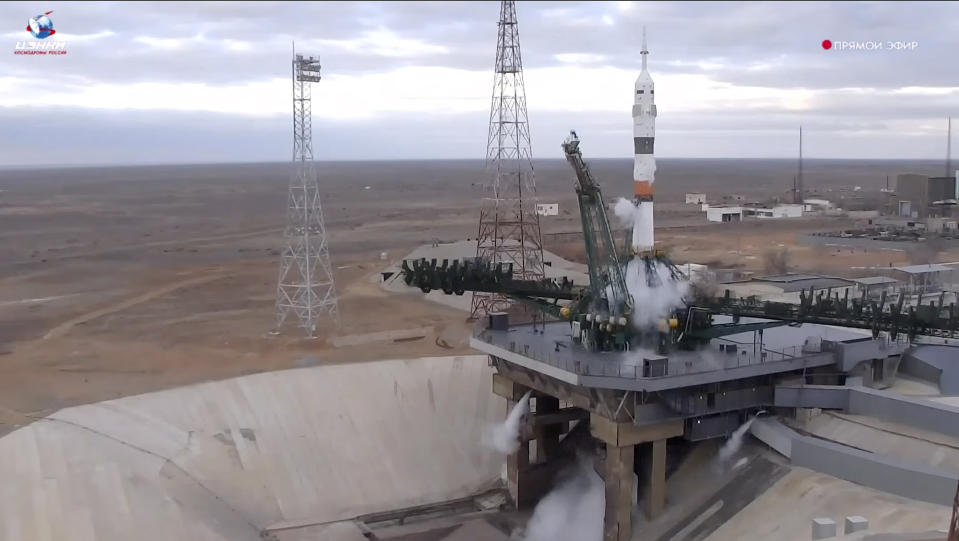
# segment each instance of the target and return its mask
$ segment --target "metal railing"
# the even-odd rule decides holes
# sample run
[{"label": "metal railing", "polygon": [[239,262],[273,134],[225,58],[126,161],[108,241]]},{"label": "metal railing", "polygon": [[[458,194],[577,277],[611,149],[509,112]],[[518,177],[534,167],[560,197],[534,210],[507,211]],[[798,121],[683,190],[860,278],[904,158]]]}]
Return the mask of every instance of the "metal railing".
[{"label": "metal railing", "polygon": [[[704,351],[701,357],[695,360],[669,359],[667,373],[661,376],[643,376],[642,358],[629,359],[630,352],[614,352],[591,354],[597,358],[587,359],[576,359],[574,353],[568,350],[569,345],[546,348],[541,344],[532,345],[521,340],[507,339],[497,339],[485,329],[474,335],[479,340],[517,354],[525,356],[577,375],[634,379],[657,379],[709,372],[745,366],[788,361],[807,354],[819,353],[814,351],[804,352],[802,346],[798,345],[780,349],[764,348],[761,353],[740,349],[734,353],[717,352],[713,350]],[[686,355],[696,355],[695,351]]]}]

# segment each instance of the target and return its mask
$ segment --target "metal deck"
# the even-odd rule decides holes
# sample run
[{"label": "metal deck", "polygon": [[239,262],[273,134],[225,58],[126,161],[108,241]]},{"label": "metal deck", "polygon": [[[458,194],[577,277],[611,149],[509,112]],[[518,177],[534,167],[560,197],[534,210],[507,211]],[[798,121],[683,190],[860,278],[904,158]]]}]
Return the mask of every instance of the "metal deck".
[{"label": "metal deck", "polygon": [[[707,347],[696,351],[677,351],[669,354],[667,375],[656,377],[643,377],[642,372],[643,359],[660,357],[652,351],[590,352],[573,343],[569,322],[554,322],[543,325],[514,325],[504,331],[491,330],[484,327],[477,329],[470,341],[471,347],[574,385],[621,390],[658,391],[831,365],[837,361],[835,353],[805,346],[808,337],[840,342],[857,341],[869,336],[869,332],[812,324],[778,327],[764,330],[761,345],[755,332],[742,333],[712,340]],[[719,348],[728,344],[735,344],[738,350],[731,354]],[[729,322],[728,318],[716,317],[716,323]],[[743,318],[742,323],[763,320]]]}]

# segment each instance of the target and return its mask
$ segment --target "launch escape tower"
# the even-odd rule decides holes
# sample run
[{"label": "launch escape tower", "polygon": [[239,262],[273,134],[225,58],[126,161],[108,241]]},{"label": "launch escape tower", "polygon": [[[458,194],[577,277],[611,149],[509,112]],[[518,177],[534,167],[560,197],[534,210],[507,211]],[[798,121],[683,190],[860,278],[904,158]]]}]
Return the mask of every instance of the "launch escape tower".
[{"label": "launch escape tower", "polygon": [[276,301],[276,333],[292,313],[310,338],[315,337],[317,320],[327,314],[338,325],[338,308],[316,173],[313,162],[311,111],[311,83],[321,81],[319,58],[295,54],[292,64],[293,102],[293,161],[288,196],[287,223],[284,233],[285,248],[281,258]]},{"label": "launch escape tower", "polygon": [[[513,0],[505,0],[501,2],[492,100],[489,125],[486,165],[492,177],[482,200],[477,240],[477,256],[495,264],[512,265],[514,278],[522,279],[536,279],[544,276],[541,230],[535,205],[536,201],[534,172],[532,164],[524,82],[515,5]],[[507,296],[486,292],[474,292],[471,305],[471,318],[507,309],[511,304]]]}]

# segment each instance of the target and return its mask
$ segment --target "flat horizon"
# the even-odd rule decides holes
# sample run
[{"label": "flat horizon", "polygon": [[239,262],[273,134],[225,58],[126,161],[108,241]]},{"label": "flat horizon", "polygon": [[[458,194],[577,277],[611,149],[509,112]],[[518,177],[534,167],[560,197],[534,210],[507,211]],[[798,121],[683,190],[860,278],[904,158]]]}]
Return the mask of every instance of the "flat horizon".
[{"label": "flat horizon", "polygon": [[[13,171],[32,169],[39,171],[70,169],[105,168],[166,167],[213,166],[289,164],[292,160],[276,160],[272,161],[221,161],[199,162],[160,162],[68,164],[38,166],[30,164],[0,164],[0,170]],[[339,160],[315,159],[313,163],[365,163],[468,162],[484,162],[483,158],[420,158],[398,159],[345,159]],[[872,158],[829,158],[803,157],[803,162],[904,162],[928,164],[939,163],[945,164],[945,159],[927,158],[898,158],[894,157]],[[799,157],[771,157],[767,158],[747,157],[658,157],[657,161],[746,161],[751,162],[774,161],[785,161],[796,162]],[[587,161],[633,161],[633,157],[589,157]],[[564,158],[553,158],[533,158],[533,162],[564,162]],[[959,162],[954,162],[953,168],[959,167]]]}]

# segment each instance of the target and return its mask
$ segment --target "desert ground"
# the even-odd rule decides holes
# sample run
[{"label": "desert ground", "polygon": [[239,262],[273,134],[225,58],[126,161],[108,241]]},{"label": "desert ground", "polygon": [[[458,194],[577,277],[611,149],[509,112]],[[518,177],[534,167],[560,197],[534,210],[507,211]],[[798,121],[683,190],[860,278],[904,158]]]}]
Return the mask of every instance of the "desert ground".
[{"label": "desert ground", "polygon": [[[289,367],[469,353],[467,341],[470,325],[463,312],[423,300],[418,293],[392,294],[378,287],[379,272],[423,244],[474,238],[483,184],[488,178],[480,161],[324,162],[318,163],[342,324],[325,327],[316,340],[306,340],[293,326],[273,337],[275,291],[289,168],[286,163],[0,170],[0,435],[60,408],[199,382]],[[666,160],[660,160],[657,184],[657,240],[676,260],[769,273],[766,253],[787,250],[789,269],[847,276],[850,267],[906,262],[915,257],[911,252],[810,247],[796,240],[805,233],[851,227],[857,224],[842,218],[812,218],[710,225],[696,206],[682,204],[684,192],[706,192],[712,201],[733,193],[759,201],[786,197],[796,165],[792,160]],[[861,186],[861,193],[877,195],[887,176],[907,171],[935,173],[940,164],[928,162],[806,160],[805,183],[811,193],[837,198]],[[560,216],[542,218],[544,248],[573,261],[583,258],[571,171],[560,159],[536,162],[539,200],[560,203]],[[609,202],[631,190],[630,160],[591,160]],[[418,328],[411,339],[368,341],[357,335]],[[936,253],[937,260],[959,261],[959,253]]]}]

